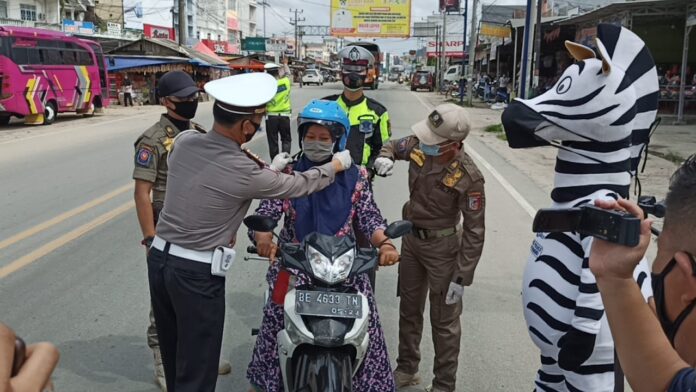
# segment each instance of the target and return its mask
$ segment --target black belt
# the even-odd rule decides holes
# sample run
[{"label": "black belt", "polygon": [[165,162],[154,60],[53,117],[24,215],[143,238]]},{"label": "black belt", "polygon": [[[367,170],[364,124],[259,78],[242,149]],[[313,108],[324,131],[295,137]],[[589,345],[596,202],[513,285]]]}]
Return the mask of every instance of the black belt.
[{"label": "black belt", "polygon": [[427,229],[419,228],[414,226],[412,229],[412,234],[418,238],[422,240],[437,238],[441,238],[448,237],[457,233],[457,228],[453,227],[444,229]]}]

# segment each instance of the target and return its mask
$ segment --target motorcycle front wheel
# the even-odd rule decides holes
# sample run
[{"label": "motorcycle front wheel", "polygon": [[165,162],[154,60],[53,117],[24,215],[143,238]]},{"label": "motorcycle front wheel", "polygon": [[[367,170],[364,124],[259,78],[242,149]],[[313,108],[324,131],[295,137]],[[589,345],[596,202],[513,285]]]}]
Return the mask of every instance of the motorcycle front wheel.
[{"label": "motorcycle front wheel", "polygon": [[312,346],[302,350],[294,356],[294,369],[292,391],[299,392],[352,392],[352,355],[348,350],[336,349],[337,348],[329,349]]}]

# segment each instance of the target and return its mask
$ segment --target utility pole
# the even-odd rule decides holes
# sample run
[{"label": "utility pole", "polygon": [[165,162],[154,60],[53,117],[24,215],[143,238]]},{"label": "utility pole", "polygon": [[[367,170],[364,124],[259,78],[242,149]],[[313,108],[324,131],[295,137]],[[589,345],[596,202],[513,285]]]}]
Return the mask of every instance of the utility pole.
[{"label": "utility pole", "polygon": [[178,37],[178,41],[179,45],[186,45],[187,41],[187,27],[186,25],[187,17],[186,0],[178,0],[178,18],[179,24]]},{"label": "utility pole", "polygon": [[447,47],[446,45],[447,41],[447,37],[446,33],[447,29],[447,11],[445,7],[442,11],[443,15],[442,43],[441,62],[441,67],[439,75],[438,92],[441,86],[444,81],[444,77],[446,70],[446,53]]},{"label": "utility pole", "polygon": [[[462,59],[459,84],[460,105],[463,105],[464,94],[465,76],[466,75],[465,70],[469,67],[465,67],[465,63],[467,54],[466,45],[467,26],[468,6],[468,2],[465,0],[464,2],[463,17],[463,27],[462,50]],[[471,63],[469,58],[469,60],[469,66]]]},{"label": "utility pole", "polygon": [[541,50],[542,22],[542,7],[543,1],[539,0],[537,5],[536,18],[535,43],[534,50],[535,62],[532,74],[532,87],[537,88],[539,84],[540,75],[541,59]]},{"label": "utility pole", "polygon": [[294,9],[296,10],[289,9],[291,14],[295,13],[294,14],[294,18],[292,19],[290,24],[294,26],[295,50],[295,57],[297,60],[301,60],[301,46],[299,40],[300,34],[299,29],[299,25],[298,23],[306,20],[304,17],[299,19],[298,15],[303,13],[303,10]]},{"label": "utility pole", "polygon": [[474,71],[477,36],[478,35],[477,28],[478,24],[477,23],[478,0],[473,0],[472,11],[471,16],[472,14],[471,30],[469,44],[469,61],[468,72],[469,76],[468,87],[468,102],[469,106],[473,106],[474,87],[473,84]]},{"label": "utility pole", "polygon": [[266,7],[268,4],[268,2],[264,0],[261,2],[263,9],[263,36],[266,37]]},{"label": "utility pole", "polygon": [[523,50],[523,54],[520,76],[520,98],[527,99],[529,94],[530,84],[529,71],[531,68],[533,48],[533,44],[534,34],[533,36],[536,7],[536,0],[527,0],[524,35]]}]

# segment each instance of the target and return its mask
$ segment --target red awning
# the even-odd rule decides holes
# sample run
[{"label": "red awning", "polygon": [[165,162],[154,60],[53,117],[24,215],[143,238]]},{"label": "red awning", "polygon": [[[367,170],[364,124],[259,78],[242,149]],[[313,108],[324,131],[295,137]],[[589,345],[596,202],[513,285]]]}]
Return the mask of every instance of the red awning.
[{"label": "red awning", "polygon": [[202,42],[199,42],[198,44],[193,47],[193,49],[206,55],[214,58],[220,62],[221,63],[226,63],[226,60],[225,60],[221,58],[212,50]]}]

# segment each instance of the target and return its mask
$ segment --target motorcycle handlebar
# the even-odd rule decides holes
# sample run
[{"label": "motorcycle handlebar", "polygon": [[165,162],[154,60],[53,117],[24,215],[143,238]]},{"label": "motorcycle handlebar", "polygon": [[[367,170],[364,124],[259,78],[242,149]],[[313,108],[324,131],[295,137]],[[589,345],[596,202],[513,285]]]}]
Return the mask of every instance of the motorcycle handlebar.
[{"label": "motorcycle handlebar", "polygon": [[247,247],[247,253],[254,254],[258,254],[257,247],[253,245],[251,245]]}]

